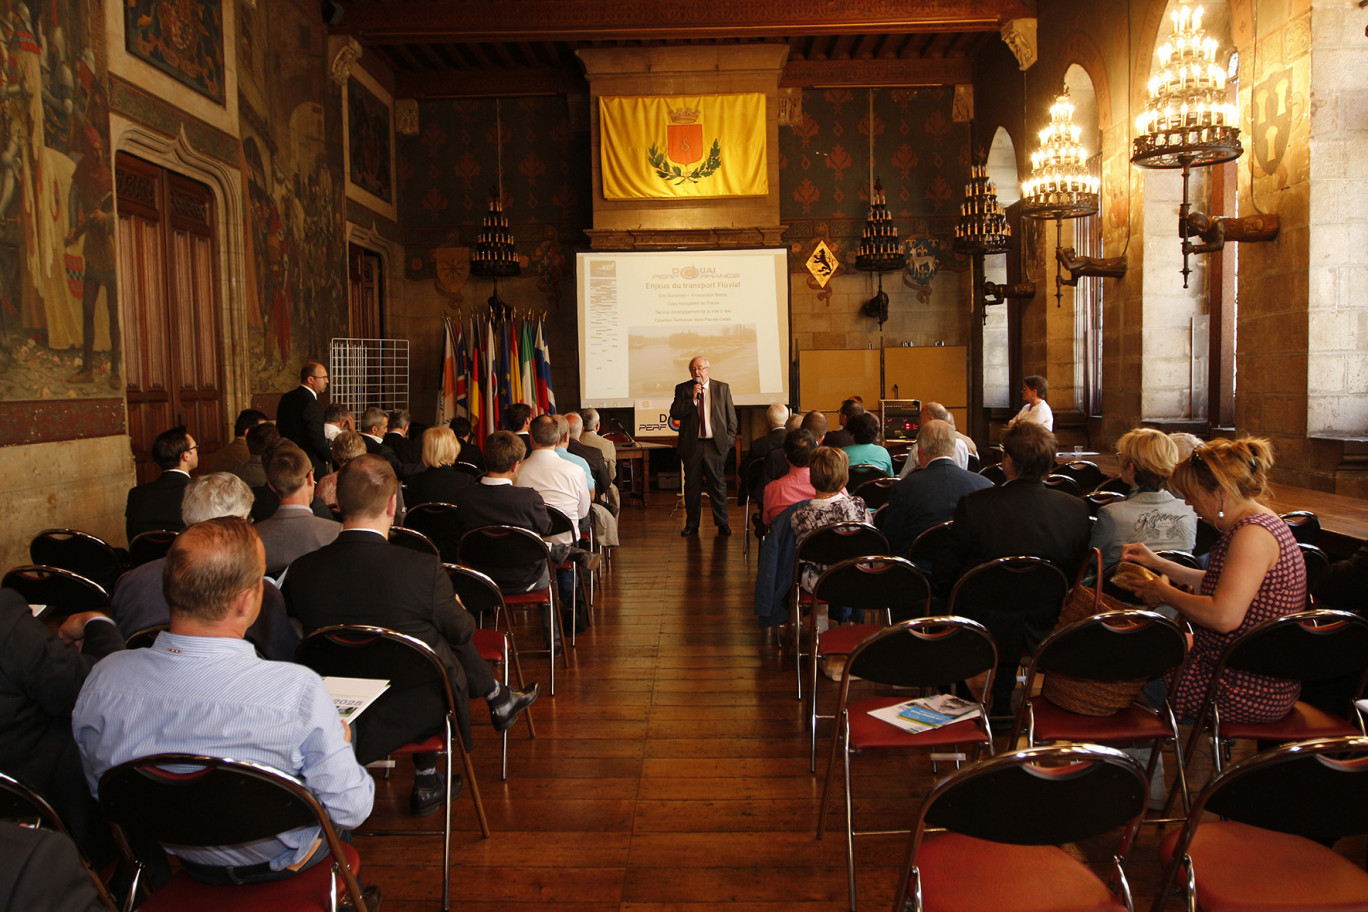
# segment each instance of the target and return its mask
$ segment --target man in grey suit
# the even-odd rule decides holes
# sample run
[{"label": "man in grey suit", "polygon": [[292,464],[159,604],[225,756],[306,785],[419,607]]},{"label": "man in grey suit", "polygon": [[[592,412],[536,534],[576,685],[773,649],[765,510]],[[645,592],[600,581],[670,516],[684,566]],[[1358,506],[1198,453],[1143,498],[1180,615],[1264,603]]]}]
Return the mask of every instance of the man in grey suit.
[{"label": "man in grey suit", "polygon": [[315,485],[310,459],[304,451],[289,441],[284,441],[273,450],[266,465],[267,483],[280,499],[280,507],[270,517],[255,525],[265,550],[267,576],[276,578],[297,558],[333,542],[341,530],[341,523],[314,515],[310,506],[314,497]]},{"label": "man in grey suit", "polygon": [[671,417],[680,423],[677,446],[683,462],[686,524],[680,535],[689,536],[697,533],[700,517],[703,473],[706,469],[709,494],[714,521],[720,535],[730,535],[731,531],[727,514],[725,463],[738,428],[738,422],[729,387],[725,382],[711,380],[709,359],[698,355],[690,363],[691,380],[677,384],[670,412]]},{"label": "man in grey suit", "polygon": [[921,469],[910,474],[895,486],[879,521],[888,539],[892,554],[903,554],[920,533],[933,526],[952,519],[961,496],[970,492],[992,487],[992,483],[982,476],[962,469],[954,462],[956,435],[948,423],[941,420],[929,420],[922,425],[916,441],[916,453]]}]

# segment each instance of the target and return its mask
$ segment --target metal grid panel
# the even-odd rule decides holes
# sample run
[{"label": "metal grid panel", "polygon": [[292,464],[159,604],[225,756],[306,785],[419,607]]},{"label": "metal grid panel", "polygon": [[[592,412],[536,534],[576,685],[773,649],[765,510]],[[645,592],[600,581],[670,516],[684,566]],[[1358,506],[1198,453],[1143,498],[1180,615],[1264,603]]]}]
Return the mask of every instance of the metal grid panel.
[{"label": "metal grid panel", "polygon": [[330,344],[330,401],[344,406],[359,418],[367,407],[374,406],[387,410],[409,409],[409,344],[408,340],[333,338]]}]

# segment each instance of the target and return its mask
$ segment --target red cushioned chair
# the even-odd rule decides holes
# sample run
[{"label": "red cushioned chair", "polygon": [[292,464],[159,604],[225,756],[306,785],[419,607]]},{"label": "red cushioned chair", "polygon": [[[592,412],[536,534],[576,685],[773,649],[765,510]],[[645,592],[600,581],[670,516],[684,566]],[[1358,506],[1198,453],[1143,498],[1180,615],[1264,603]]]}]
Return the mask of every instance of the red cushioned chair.
[{"label": "red cushioned chair", "polygon": [[[1368,668],[1368,619],[1352,612],[1320,609],[1294,613],[1260,623],[1231,642],[1218,661],[1183,753],[1185,762],[1190,763],[1200,737],[1209,731],[1214,763],[1218,771],[1225,758],[1228,744],[1238,739],[1285,743],[1320,738],[1348,737],[1364,733],[1364,720],[1352,701],[1362,695]],[[1359,682],[1341,716],[1300,701],[1281,719],[1267,723],[1238,723],[1221,720],[1216,702],[1221,678],[1227,668],[1278,678],[1312,682],[1355,675]]]},{"label": "red cushioned chair", "polygon": [[815,613],[809,614],[809,632],[812,651],[808,716],[810,743],[810,771],[815,772],[817,719],[834,717],[817,713],[818,664],[823,657],[847,656],[865,639],[893,622],[895,610],[899,619],[929,615],[931,611],[931,589],[927,578],[907,559],[888,556],[853,557],[830,567],[815,583],[813,594],[818,601],[852,607],[858,616],[867,616],[871,612],[878,612],[883,624],[844,624],[821,633],[817,628]]},{"label": "red cushioned chair", "polygon": [[[989,758],[952,775],[935,786],[922,802],[894,895],[894,912],[1130,912],[1131,900],[1123,866],[1146,806],[1147,786],[1141,766],[1125,754],[1108,747],[1082,744],[1030,748]],[[1061,846],[1115,831],[1120,834],[1107,883]]]},{"label": "red cushioned chair", "polygon": [[318,826],[331,854],[308,869],[284,880],[258,884],[221,886],[200,883],[181,870],[137,907],[144,912],[235,912],[246,908],[259,912],[337,909],[338,881],[357,911],[365,912],[366,907],[357,877],[361,865],[355,848],[341,841],[325,810],[301,780],[265,765],[188,754],[160,754],[130,761],[108,770],[99,781],[99,802],[112,825],[121,850],[136,869],[128,909],[138,891],[142,867],[130,847],[139,840],[190,847],[233,845],[263,839],[299,827]]},{"label": "red cushioned chair", "polygon": [[1368,873],[1322,841],[1368,833],[1368,737],[1314,739],[1281,746],[1234,763],[1211,781],[1195,801],[1185,826],[1162,839],[1159,849],[1164,871],[1152,910],[1162,912],[1175,884],[1185,891],[1189,908],[1270,912],[1294,909],[1344,912],[1368,910]]},{"label": "red cushioned chair", "polygon": [[1157,709],[1135,703],[1107,716],[1086,715],[1061,708],[1042,693],[1031,697],[1038,676],[1058,675],[1098,682],[1115,682],[1158,679],[1183,663],[1187,650],[1186,634],[1177,624],[1159,614],[1145,610],[1103,612],[1056,630],[1043,642],[1028,667],[1022,700],[1007,744],[1014,747],[1024,733],[1027,747],[1043,742],[1080,742],[1124,746],[1147,741],[1153,746],[1146,776],[1152,778],[1162,744],[1173,746],[1177,778],[1186,809],[1189,799],[1176,719],[1167,700]]},{"label": "red cushioned chair", "polygon": [[[977,622],[961,617],[942,616],[907,620],[876,631],[852,650],[841,680],[837,718],[821,800],[817,835],[820,840],[825,834],[827,809],[839,758],[843,773],[847,867],[850,909],[856,910],[855,836],[874,834],[855,830],[851,772],[851,756],[873,750],[928,750],[951,747],[956,764],[964,746],[993,747],[982,699],[989,693],[998,656],[990,633]],[[984,675],[977,717],[914,734],[868,714],[873,710],[887,708],[908,700],[907,693],[850,701],[851,678],[855,677],[888,688],[932,687]]]}]

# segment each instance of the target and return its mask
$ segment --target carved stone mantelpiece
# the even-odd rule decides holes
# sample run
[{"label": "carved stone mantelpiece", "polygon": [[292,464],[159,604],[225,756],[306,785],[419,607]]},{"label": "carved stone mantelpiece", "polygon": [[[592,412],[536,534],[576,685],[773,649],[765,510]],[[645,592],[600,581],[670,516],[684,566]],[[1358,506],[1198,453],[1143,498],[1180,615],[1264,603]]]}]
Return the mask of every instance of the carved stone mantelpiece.
[{"label": "carved stone mantelpiece", "polygon": [[586,231],[593,250],[652,250],[766,247],[783,246],[782,237],[788,226],[775,225],[744,228],[653,229],[593,229]]}]

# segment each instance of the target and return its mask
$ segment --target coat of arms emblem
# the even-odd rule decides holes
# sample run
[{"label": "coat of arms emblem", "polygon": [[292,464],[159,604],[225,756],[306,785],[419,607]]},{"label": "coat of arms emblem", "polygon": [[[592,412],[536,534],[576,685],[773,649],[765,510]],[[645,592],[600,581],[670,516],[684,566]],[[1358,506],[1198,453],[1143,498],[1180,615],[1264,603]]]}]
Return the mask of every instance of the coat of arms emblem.
[{"label": "coat of arms emblem", "polygon": [[[648,152],[648,161],[660,179],[673,184],[695,183],[712,175],[722,166],[719,140],[715,138],[705,156],[703,123],[699,122],[700,112],[694,108],[669,109],[666,149],[663,153],[657,144],[653,144]],[[701,164],[689,170],[684,170],[701,159]]]}]

